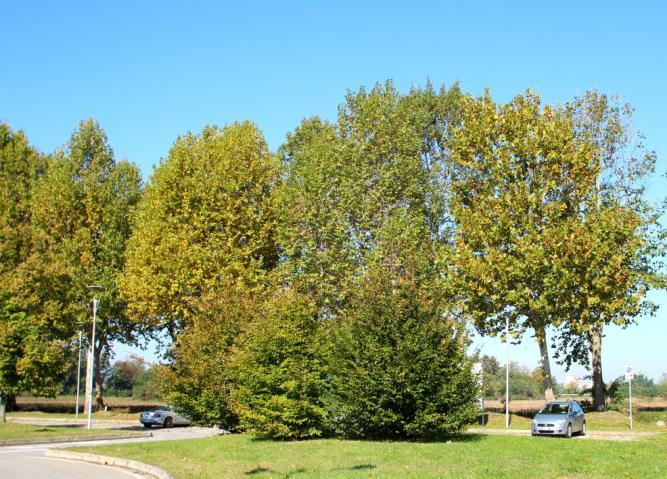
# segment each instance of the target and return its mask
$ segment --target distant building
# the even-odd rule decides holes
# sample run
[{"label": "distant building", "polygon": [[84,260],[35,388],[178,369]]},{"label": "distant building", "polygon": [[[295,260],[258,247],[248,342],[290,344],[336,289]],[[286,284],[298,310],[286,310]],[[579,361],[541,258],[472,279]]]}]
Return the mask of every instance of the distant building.
[{"label": "distant building", "polygon": [[574,387],[579,393],[587,389],[591,389],[593,384],[591,379],[584,379],[577,375],[571,375],[566,376],[563,383],[564,387],[569,389]]}]

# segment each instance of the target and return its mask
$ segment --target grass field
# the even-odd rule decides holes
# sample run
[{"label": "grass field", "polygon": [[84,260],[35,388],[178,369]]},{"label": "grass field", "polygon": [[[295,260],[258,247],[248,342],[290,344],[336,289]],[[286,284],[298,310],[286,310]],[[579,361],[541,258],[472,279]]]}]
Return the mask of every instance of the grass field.
[{"label": "grass field", "polygon": [[40,426],[11,423],[0,424],[0,440],[17,439],[62,437],[96,435],[105,434],[119,434],[119,430],[111,430],[97,429],[89,430],[83,427],[71,426]]},{"label": "grass field", "polygon": [[[7,418],[36,418],[48,420],[49,419],[62,419],[73,420],[76,418],[74,412],[68,413],[55,413],[39,411],[16,411],[14,412],[7,413]],[[129,421],[131,420],[138,421],[139,413],[129,413],[121,411],[94,411],[93,416],[94,420],[125,420]],[[79,420],[85,420],[87,417],[87,413],[80,413],[78,417]]]},{"label": "grass field", "polygon": [[204,439],[119,445],[89,448],[75,448],[75,450],[129,458],[157,465],[171,472],[177,479],[212,478],[291,478],[295,479],[334,478],[605,478],[613,477],[642,478],[667,477],[667,435],[663,434],[640,441],[622,442],[587,440],[570,440],[548,437],[541,438],[502,436],[465,435],[451,441],[432,443],[319,440],[296,442],[276,442],[257,439],[248,435],[218,436]]}]

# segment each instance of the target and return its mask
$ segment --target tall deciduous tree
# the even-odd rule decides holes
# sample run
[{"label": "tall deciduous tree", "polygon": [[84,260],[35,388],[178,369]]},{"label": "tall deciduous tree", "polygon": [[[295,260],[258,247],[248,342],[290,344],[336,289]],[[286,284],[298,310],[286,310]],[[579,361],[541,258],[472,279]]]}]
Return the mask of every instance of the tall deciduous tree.
[{"label": "tall deciduous tree", "polygon": [[[64,149],[55,153],[48,163],[47,173],[38,182],[32,201],[35,244],[34,260],[38,267],[46,270],[55,268],[58,279],[55,291],[59,291],[49,317],[55,324],[75,331],[75,322],[83,317],[87,324],[93,313],[87,307],[92,299],[88,285],[99,285],[103,289],[96,293],[100,301],[95,344],[89,345],[95,361],[96,401],[99,407],[103,405],[103,382],[100,359],[102,354],[109,351],[112,341],[131,342],[136,339],[137,326],[127,320],[125,303],[119,296],[118,280],[125,263],[126,242],[130,235],[134,208],[141,195],[141,178],[137,167],[125,161],[116,162],[106,136],[97,121],[87,120],[81,122]],[[39,282],[36,286],[45,287]]]},{"label": "tall deciduous tree", "polygon": [[595,153],[595,188],[583,191],[581,196],[576,197],[578,214],[573,216],[566,228],[567,239],[561,265],[569,280],[563,289],[569,309],[559,335],[560,360],[568,366],[575,362],[591,365],[593,380],[593,401],[596,411],[605,408],[605,396],[602,372],[602,342],[604,326],[610,323],[626,327],[644,315],[652,315],[658,307],[645,296],[650,289],[664,287],[664,245],[665,231],[659,221],[662,212],[646,199],[645,188],[648,180],[654,172],[656,154],[645,147],[642,134],[633,129],[631,123],[632,108],[615,98],[592,91],[568,105],[569,111],[575,123],[576,135],[590,144]]},{"label": "tall deciduous tree", "polygon": [[22,389],[38,393],[48,393],[54,387],[54,380],[64,367],[63,345],[60,341],[66,338],[49,329],[48,321],[44,320],[43,298],[50,292],[48,288],[29,288],[26,280],[32,275],[37,276],[38,272],[28,265],[33,249],[33,231],[31,201],[35,184],[44,171],[44,159],[30,146],[23,132],[14,132],[6,123],[0,123],[0,422],[4,420],[5,401]]},{"label": "tall deciduous tree", "polygon": [[520,336],[525,330],[533,330],[539,346],[546,398],[553,398],[553,386],[548,349],[547,326],[560,324],[563,312],[567,310],[562,293],[566,280],[557,261],[561,254],[564,241],[564,225],[578,210],[577,198],[593,191],[596,173],[594,151],[589,142],[575,136],[573,121],[564,109],[542,106],[539,97],[529,92],[502,106],[495,105],[488,93],[482,97],[464,99],[462,126],[452,136],[453,186],[451,212],[456,222],[455,249],[452,259],[451,277],[460,293],[463,312],[471,318],[481,334],[500,334],[509,319],[513,333]]},{"label": "tall deciduous tree", "polygon": [[347,303],[355,281],[363,268],[367,254],[372,251],[385,221],[397,208],[405,208],[426,218],[432,246],[443,242],[448,227],[446,208],[447,181],[446,148],[449,125],[458,121],[461,92],[457,85],[436,92],[429,83],[426,88],[411,90],[407,95],[400,94],[391,81],[367,91],[349,92],[344,103],[340,106],[337,124],[330,124],[317,118],[306,120],[288,138],[281,151],[286,170],[286,178],[279,192],[279,208],[278,237],[283,250],[281,269],[283,279],[315,299],[321,317],[334,318]]},{"label": "tall deciduous tree", "polygon": [[130,243],[127,266],[123,281],[123,297],[128,301],[130,314],[138,322],[155,331],[167,330],[173,339],[196,317],[208,295],[215,295],[220,288],[239,287],[248,290],[261,290],[266,283],[267,273],[276,265],[277,255],[274,238],[275,225],[271,190],[279,178],[279,163],[269,151],[260,131],[250,122],[232,124],[223,128],[207,127],[198,135],[189,133],[177,139],[167,158],[154,170],[139,208],[134,232]]}]

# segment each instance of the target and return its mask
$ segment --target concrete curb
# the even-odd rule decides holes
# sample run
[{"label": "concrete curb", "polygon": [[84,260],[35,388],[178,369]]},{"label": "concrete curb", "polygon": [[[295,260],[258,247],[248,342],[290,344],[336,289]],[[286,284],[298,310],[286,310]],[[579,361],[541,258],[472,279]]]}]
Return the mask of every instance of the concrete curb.
[{"label": "concrete curb", "polygon": [[123,468],[158,479],[173,479],[173,476],[167,472],[155,466],[136,461],[114,457],[88,453],[81,453],[61,450],[49,449],[44,452],[45,456],[52,458],[78,461],[96,464],[118,467]]},{"label": "concrete curb", "polygon": [[46,444],[72,442],[80,442],[106,440],[127,439],[136,438],[153,437],[152,433],[148,432],[137,432],[129,434],[128,433],[120,434],[103,434],[79,436],[65,436],[41,438],[30,438],[16,439],[0,440],[0,447],[5,446],[32,445],[39,444]]}]

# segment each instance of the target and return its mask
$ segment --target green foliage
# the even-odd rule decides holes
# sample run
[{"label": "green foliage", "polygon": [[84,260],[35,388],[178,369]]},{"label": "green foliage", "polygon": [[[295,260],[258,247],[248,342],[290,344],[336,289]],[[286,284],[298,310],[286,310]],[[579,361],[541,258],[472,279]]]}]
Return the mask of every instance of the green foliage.
[{"label": "green foliage", "polygon": [[[657,384],[650,378],[640,373],[636,374],[632,382],[632,392],[633,398],[653,398],[661,395],[661,391],[660,384]],[[607,389],[607,395],[613,407],[619,408],[628,406],[629,388],[628,383],[622,375],[610,383]]]},{"label": "green foliage", "polygon": [[[125,161],[116,162],[104,131],[93,119],[81,122],[64,149],[48,160],[46,173],[37,182],[32,200],[34,253],[27,261],[31,268],[31,276],[25,283],[27,287],[35,290],[38,297],[34,301],[44,308],[43,317],[54,331],[72,337],[78,321],[90,318],[91,311],[86,309],[91,297],[88,285],[98,285],[103,288],[96,293],[100,304],[94,352],[96,365],[95,374],[98,404],[102,405],[102,387],[101,356],[108,353],[111,341],[133,342],[142,327],[137,323],[128,321],[125,302],[119,297],[118,278],[124,267],[126,243],[131,232],[134,209],[141,195],[141,177],[136,166]],[[30,304],[31,298],[22,299],[22,305]]]},{"label": "green foliage", "polygon": [[346,437],[371,438],[428,438],[457,432],[473,420],[477,411],[476,398],[478,394],[477,380],[472,373],[472,359],[466,355],[467,335],[464,328],[448,310],[449,305],[439,285],[432,259],[424,254],[425,224],[406,213],[388,219],[368,268],[360,280],[349,308],[338,325],[332,325],[331,364],[332,386],[329,400],[333,425],[336,432]]},{"label": "green foliage", "polygon": [[237,414],[230,408],[230,396],[235,388],[231,373],[232,349],[239,335],[247,325],[256,322],[261,316],[263,299],[239,290],[227,290],[223,289],[215,296],[209,298],[202,308],[202,312],[193,318],[190,324],[179,336],[172,350],[174,360],[171,365],[160,370],[159,374],[161,390],[166,401],[175,405],[197,423],[207,425],[219,425],[228,429],[234,429],[238,422]]},{"label": "green foliage", "polygon": [[234,358],[232,367],[236,390],[232,396],[233,409],[239,417],[241,429],[278,439],[302,439],[319,437],[326,434],[327,411],[323,402],[329,386],[318,334],[318,326],[315,320],[313,304],[307,297],[281,290],[278,296],[267,304],[264,316],[250,325],[249,329],[241,340]]},{"label": "green foliage", "polygon": [[136,356],[132,356],[127,359],[114,362],[107,373],[105,380],[105,387],[107,394],[114,396],[131,396],[137,399],[157,399],[159,396],[159,387],[156,375],[156,366],[148,364],[143,358]]},{"label": "green foliage", "polygon": [[275,229],[271,190],[279,175],[278,163],[268,149],[260,131],[250,122],[232,124],[222,129],[207,127],[198,135],[190,133],[176,140],[167,158],[153,172],[138,211],[134,232],[129,246],[128,261],[123,280],[123,297],[128,301],[130,315],[152,332],[166,329],[172,337],[184,329],[202,309],[202,304],[221,287],[238,287],[259,290],[266,284],[266,272],[274,267],[278,257],[273,238]]},{"label": "green foliage", "polygon": [[594,151],[588,143],[574,134],[574,123],[564,108],[543,106],[538,95],[528,92],[505,105],[496,105],[488,93],[481,98],[464,98],[462,126],[454,131],[451,142],[452,182],[451,213],[456,224],[451,278],[460,298],[462,308],[481,334],[501,334],[508,318],[514,338],[528,329],[533,329],[540,349],[546,389],[552,388],[546,333],[546,326],[560,324],[565,304],[563,300],[564,279],[557,261],[563,256],[564,226],[569,217],[579,214],[571,199],[593,190],[595,177]]},{"label": "green foliage", "polygon": [[159,381],[158,372],[160,367],[154,365],[139,372],[135,378],[132,388],[132,398],[139,400],[156,400],[161,398],[162,394]]},{"label": "green foliage", "polygon": [[663,397],[663,398],[667,398],[667,374],[663,373],[662,377],[659,383],[658,382],[658,386],[660,393]]},{"label": "green foliage", "polygon": [[[544,393],[544,387],[542,379],[542,371],[538,368],[531,371],[515,362],[510,362],[510,399],[535,399],[543,397]],[[505,367],[500,365],[494,357],[482,356],[481,360],[483,371],[483,394],[485,398],[500,399],[504,399],[506,378]]]},{"label": "green foliage", "polygon": [[62,301],[68,297],[60,281],[64,276],[61,263],[54,258],[49,261],[39,261],[39,235],[35,227],[33,198],[36,186],[44,175],[45,161],[29,144],[22,132],[13,132],[5,123],[0,123],[0,395],[11,396],[25,389],[35,394],[48,395],[55,394],[58,381],[66,369],[67,340],[70,333],[68,325],[60,321],[58,316],[62,308]]},{"label": "green foliage", "polygon": [[567,281],[563,283],[563,303],[569,308],[560,336],[562,355],[560,359],[568,367],[574,363],[587,364],[593,331],[600,335],[604,324],[630,325],[643,316],[656,314],[657,306],[645,296],[650,289],[664,287],[664,229],[660,223],[661,210],[647,201],[644,194],[646,180],[654,173],[656,154],[645,147],[642,134],[631,128],[631,107],[614,98],[591,91],[568,105],[575,127],[576,134],[593,146],[596,163],[591,169],[596,173],[596,187],[572,199],[579,213],[571,218],[565,228],[564,254],[561,258],[561,266],[567,274]]}]

